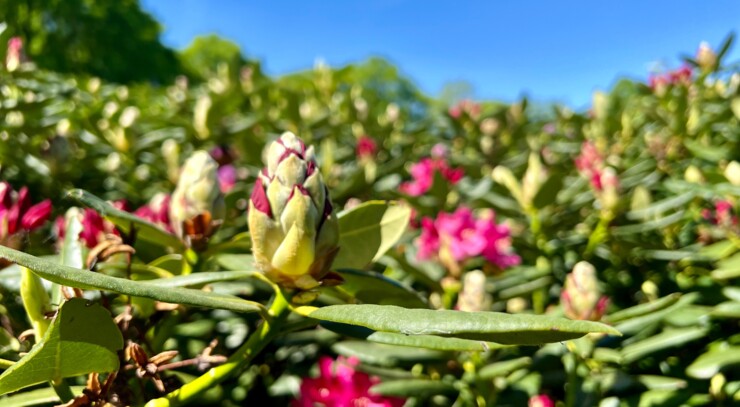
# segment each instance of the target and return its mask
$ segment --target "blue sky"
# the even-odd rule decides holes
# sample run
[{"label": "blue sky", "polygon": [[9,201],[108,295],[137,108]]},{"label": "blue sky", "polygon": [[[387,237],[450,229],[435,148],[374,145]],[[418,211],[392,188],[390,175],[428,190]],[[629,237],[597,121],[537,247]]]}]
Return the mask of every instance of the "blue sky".
[{"label": "blue sky", "polygon": [[[700,1],[696,0],[546,1],[437,1],[433,0],[325,1],[142,0],[143,6],[159,20],[165,28],[163,40],[169,47],[184,48],[197,35],[214,33],[238,43],[247,56],[260,59],[269,74],[278,75],[312,67],[318,57],[335,66],[360,61],[372,56],[382,56],[394,63],[426,93],[437,96],[446,83],[464,80],[473,86],[475,98],[511,101],[525,94],[539,101],[560,101],[577,108],[589,104],[594,89],[608,89],[620,75],[643,79],[655,66],[678,67],[680,54],[692,54],[702,39],[716,47],[729,32],[740,29],[740,0]],[[740,53],[735,45],[730,59],[737,60]]]}]

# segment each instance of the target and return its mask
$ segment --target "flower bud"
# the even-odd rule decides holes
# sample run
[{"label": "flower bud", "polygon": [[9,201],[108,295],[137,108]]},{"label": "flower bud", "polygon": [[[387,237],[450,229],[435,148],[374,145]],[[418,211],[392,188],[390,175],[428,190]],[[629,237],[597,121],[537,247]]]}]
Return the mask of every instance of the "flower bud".
[{"label": "flower bud", "polygon": [[561,300],[564,310],[566,316],[572,319],[599,321],[605,312],[608,298],[602,295],[598,285],[595,268],[588,262],[582,261],[575,265],[572,272],[567,275],[561,296]]},{"label": "flower bud", "polygon": [[225,208],[223,197],[220,191],[219,182],[217,173],[218,165],[206,151],[196,151],[185,163],[176,188],[172,195],[170,207],[170,219],[174,233],[191,243],[193,247],[204,244],[220,224],[224,216]]},{"label": "flower bud", "polygon": [[707,42],[701,42],[697,51],[696,56],[696,61],[703,71],[707,72],[711,72],[716,68],[718,60],[717,54],[715,52]]},{"label": "flower bud", "polygon": [[736,161],[732,161],[725,167],[724,175],[731,184],[735,186],[740,186],[740,164]]},{"label": "flower bud", "polygon": [[326,274],[338,250],[338,223],[334,215],[327,188],[322,179],[315,160],[313,147],[307,147],[294,134],[287,132],[270,145],[265,158],[267,165],[258,176],[249,202],[248,222],[252,240],[252,248],[256,264],[270,279],[288,288],[312,289],[319,285],[321,280]]}]

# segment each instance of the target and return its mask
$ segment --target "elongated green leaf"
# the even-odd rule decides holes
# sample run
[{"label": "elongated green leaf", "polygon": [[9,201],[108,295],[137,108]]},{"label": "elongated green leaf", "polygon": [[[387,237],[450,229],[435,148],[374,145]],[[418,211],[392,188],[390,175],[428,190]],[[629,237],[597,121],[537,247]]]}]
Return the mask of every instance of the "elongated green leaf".
[{"label": "elongated green leaf", "polygon": [[604,324],[588,321],[574,321],[562,318],[544,316],[490,312],[467,312],[444,310],[407,309],[394,306],[364,304],[362,305],[334,305],[321,308],[311,313],[310,317],[323,321],[354,325],[382,332],[393,332],[409,335],[429,335],[495,342],[503,344],[531,345],[575,339],[589,333],[605,333],[619,336],[620,332]]},{"label": "elongated green leaf", "polygon": [[445,351],[467,351],[478,352],[501,348],[509,346],[496,343],[456,338],[445,337],[429,335],[406,335],[398,333],[388,332],[373,332],[363,338],[371,342],[409,347],[417,347]]},{"label": "elongated green leaf", "polygon": [[67,196],[85,206],[92,208],[125,232],[128,233],[133,226],[136,230],[136,238],[159,245],[163,245],[175,248],[179,250],[183,250],[184,246],[181,240],[176,236],[168,232],[154,224],[127,212],[117,209],[107,202],[102,200],[86,191],[79,189],[75,189],[68,192]]},{"label": "elongated green leaf", "polygon": [[364,341],[353,340],[349,341],[338,342],[332,346],[332,350],[337,353],[349,357],[357,357],[361,362],[386,367],[393,367],[401,365],[409,366],[418,363],[423,363],[438,362],[448,360],[451,355],[447,352],[443,352],[420,348],[413,348],[383,344],[380,344]]},{"label": "elongated green leaf", "polygon": [[403,379],[399,380],[388,381],[374,385],[370,390],[370,394],[378,394],[386,396],[402,397],[406,398],[411,397],[415,397],[423,399],[442,394],[449,395],[456,394],[457,390],[453,384],[446,382],[422,379]]},{"label": "elongated green leaf", "polygon": [[633,318],[652,313],[665,308],[676,303],[681,296],[681,293],[674,293],[647,303],[641,304],[612,313],[605,318],[610,323],[614,323],[624,321]]},{"label": "elongated green leaf", "polygon": [[692,191],[687,191],[685,193],[667,198],[663,200],[656,202],[645,208],[628,212],[627,212],[626,217],[631,220],[635,220],[646,219],[652,217],[656,217],[669,210],[673,209],[682,208],[697,195]]},{"label": "elongated green leaf", "polygon": [[12,392],[39,383],[95,372],[115,372],[119,366],[118,352],[123,348],[123,339],[109,312],[97,304],[89,304],[86,299],[74,298],[63,304],[43,339],[27,354],[0,376],[0,394]]},{"label": "elongated green leaf", "polygon": [[686,372],[688,376],[699,379],[709,379],[721,371],[728,366],[740,365],[740,346],[727,347],[729,348],[712,350],[699,356],[692,364],[687,367]]},{"label": "elongated green leaf", "polygon": [[[61,401],[53,388],[49,387],[29,391],[2,398],[0,398],[0,407],[27,407],[39,405],[59,404]],[[72,386],[71,390],[73,394],[81,394],[85,387],[83,386]]]},{"label": "elongated green leaf", "polygon": [[376,201],[370,201],[339,214],[339,222],[340,236],[339,243],[340,249],[333,265],[336,268],[362,269],[370,263],[375,261],[393,246],[401,236],[407,227],[410,217],[410,211],[409,207],[390,202]]},{"label": "elongated green leaf", "polygon": [[200,286],[217,282],[237,280],[252,277],[257,271],[219,271],[217,272],[203,272],[182,276],[177,276],[170,278],[164,278],[151,280],[147,280],[146,283],[155,285],[159,287],[177,287]]},{"label": "elongated green leaf", "polygon": [[677,301],[671,305],[662,309],[625,320],[616,326],[619,331],[629,335],[640,331],[650,324],[656,323],[671,315],[673,313],[689,305],[698,299],[698,293],[690,293],[685,295],[684,295]]},{"label": "elongated green leaf", "polygon": [[498,362],[487,365],[478,371],[478,377],[483,380],[489,380],[498,377],[502,377],[508,375],[514,371],[520,369],[527,367],[532,363],[532,359],[529,357],[522,357],[514,359]]},{"label": "elongated green leaf", "polygon": [[183,288],[164,287],[149,283],[133,281],[69,267],[65,266],[5,247],[0,245],[0,257],[7,259],[29,268],[42,277],[56,283],[83,289],[98,289],[128,295],[153,299],[165,302],[214,308],[226,309],[239,312],[257,312],[263,309],[262,305],[254,302],[243,300],[237,297]]},{"label": "elongated green leaf", "polygon": [[649,354],[668,348],[679,346],[684,344],[701,338],[705,336],[707,332],[705,328],[699,328],[693,327],[691,328],[668,330],[661,333],[638,342],[632,343],[622,349],[623,361],[629,363],[640,359]]},{"label": "elongated green leaf", "polygon": [[344,283],[338,287],[327,288],[326,292],[332,289],[338,289],[351,295],[362,303],[366,303],[386,305],[394,305],[411,308],[428,308],[428,305],[422,297],[412,289],[394,280],[388,278],[376,272],[364,271],[349,269],[336,270],[344,278]]},{"label": "elongated green leaf", "polygon": [[718,304],[712,311],[711,314],[716,317],[735,318],[740,318],[740,302],[734,301],[729,301]]},{"label": "elongated green leaf", "polygon": [[219,265],[227,270],[236,271],[248,270],[252,270],[255,268],[254,263],[254,259],[252,255],[248,254],[220,254],[215,256],[216,261]]}]

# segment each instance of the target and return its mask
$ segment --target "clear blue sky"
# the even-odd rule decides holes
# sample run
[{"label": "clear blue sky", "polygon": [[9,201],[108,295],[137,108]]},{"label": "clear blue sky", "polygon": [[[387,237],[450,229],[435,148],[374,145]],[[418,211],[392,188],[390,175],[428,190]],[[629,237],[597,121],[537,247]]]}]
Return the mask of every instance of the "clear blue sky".
[{"label": "clear blue sky", "polygon": [[[716,47],[727,33],[740,29],[740,0],[709,0],[531,1],[442,1],[392,0],[366,1],[316,0],[312,1],[164,0],[142,0],[143,6],[164,25],[164,43],[178,49],[187,46],[195,36],[214,33],[238,43],[247,56],[261,60],[267,73],[277,75],[312,67],[318,57],[334,66],[363,60],[370,56],[382,56],[394,63],[426,93],[436,96],[446,83],[463,80],[473,85],[475,98],[511,101],[524,94],[541,101],[561,101],[578,108],[588,104],[594,89],[608,89],[617,77],[645,78],[656,63],[669,68],[679,66],[678,54],[692,54],[702,39]],[[738,60],[740,46],[734,46],[731,60]]]}]

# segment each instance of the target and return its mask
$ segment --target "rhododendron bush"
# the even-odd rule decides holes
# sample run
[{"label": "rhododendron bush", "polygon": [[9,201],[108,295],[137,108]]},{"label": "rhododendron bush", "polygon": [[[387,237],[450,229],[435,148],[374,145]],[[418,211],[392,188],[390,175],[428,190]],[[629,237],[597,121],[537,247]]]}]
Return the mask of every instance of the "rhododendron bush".
[{"label": "rhododendron bush", "polygon": [[277,78],[265,76],[256,62],[222,65],[207,78],[180,76],[174,83],[121,85],[86,76],[48,72],[23,55],[23,40],[11,40],[0,76],[0,405],[132,406],[219,405],[365,406],[564,406],[733,405],[740,402],[740,225],[740,71],[726,56],[732,38],[719,46],[701,45],[695,56],[641,80],[620,80],[609,92],[597,92],[590,107],[580,112],[558,105],[535,110],[526,99],[510,104],[468,100],[445,102],[427,98],[381,59],[337,69],[320,65],[312,70]]}]

